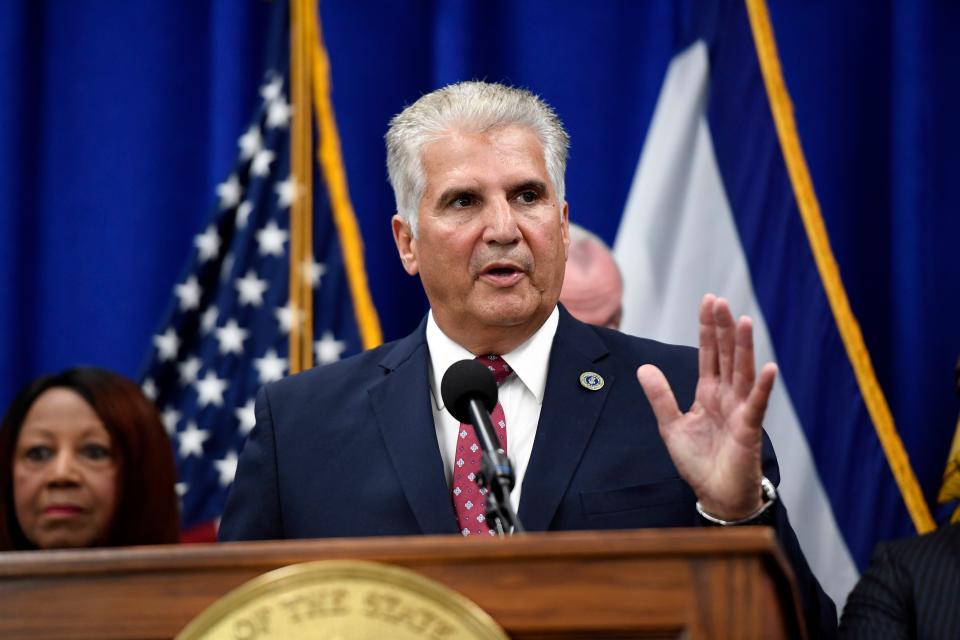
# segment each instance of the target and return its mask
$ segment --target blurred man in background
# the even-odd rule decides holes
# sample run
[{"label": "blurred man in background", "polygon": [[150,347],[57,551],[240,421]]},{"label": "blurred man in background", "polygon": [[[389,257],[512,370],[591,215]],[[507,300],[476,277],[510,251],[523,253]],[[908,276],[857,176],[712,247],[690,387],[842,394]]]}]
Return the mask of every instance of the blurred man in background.
[{"label": "blurred man in background", "polygon": [[622,315],[623,282],[621,274],[610,249],[599,237],[574,223],[569,223],[570,243],[565,275],[559,300],[574,317],[586,323],[615,329],[619,328]]}]

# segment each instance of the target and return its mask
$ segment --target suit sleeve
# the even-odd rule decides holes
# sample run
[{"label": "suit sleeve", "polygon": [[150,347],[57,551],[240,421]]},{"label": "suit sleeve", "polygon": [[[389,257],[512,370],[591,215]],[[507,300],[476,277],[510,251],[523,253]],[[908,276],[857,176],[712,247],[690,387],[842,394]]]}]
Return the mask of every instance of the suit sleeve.
[{"label": "suit sleeve", "polygon": [[284,538],[280,507],[278,472],[274,426],[267,385],[258,392],[255,405],[256,425],[249,435],[241,454],[235,479],[226,504],[218,534],[220,541],[259,540],[280,539]]},{"label": "suit sleeve", "polygon": [[[778,500],[775,506],[774,524],[781,546],[792,566],[807,632],[809,638],[837,638],[837,616],[836,607],[831,599],[823,590],[808,564],[790,522],[782,500]],[[763,437],[763,471],[765,476],[778,487],[780,483],[779,469],[772,444],[765,431]]]},{"label": "suit sleeve", "polygon": [[844,610],[840,628],[842,638],[861,639],[906,639],[914,637],[914,610],[910,598],[911,591],[907,574],[896,560],[892,547],[888,544],[880,544],[874,553],[869,566],[849,596]]}]

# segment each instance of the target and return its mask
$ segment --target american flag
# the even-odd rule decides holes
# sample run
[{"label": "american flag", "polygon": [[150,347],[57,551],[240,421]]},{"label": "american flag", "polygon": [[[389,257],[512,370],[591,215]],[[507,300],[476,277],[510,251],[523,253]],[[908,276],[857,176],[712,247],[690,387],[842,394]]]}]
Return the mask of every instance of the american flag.
[{"label": "american flag", "polygon": [[[203,531],[218,520],[236,471],[238,456],[245,438],[254,426],[254,399],[258,388],[289,373],[289,332],[302,316],[289,302],[290,207],[298,188],[290,173],[291,115],[286,69],[269,69],[259,91],[259,108],[248,129],[238,139],[238,157],[231,174],[216,188],[217,205],[210,220],[195,237],[185,273],[174,288],[172,301],[161,329],[154,337],[141,386],[158,407],[176,455],[184,531]],[[327,189],[314,162],[313,195],[313,254],[300,271],[313,287],[314,362],[326,364],[361,350],[361,343]]]}]

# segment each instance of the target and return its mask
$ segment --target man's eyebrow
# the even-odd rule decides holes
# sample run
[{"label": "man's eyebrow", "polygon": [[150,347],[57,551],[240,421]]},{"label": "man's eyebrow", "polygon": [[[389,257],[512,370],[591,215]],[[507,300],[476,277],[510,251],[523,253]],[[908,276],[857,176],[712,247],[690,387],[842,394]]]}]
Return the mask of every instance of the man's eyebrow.
[{"label": "man's eyebrow", "polygon": [[436,199],[435,204],[442,205],[458,197],[465,195],[477,195],[477,191],[470,187],[456,186],[458,187],[451,187],[443,191]]},{"label": "man's eyebrow", "polygon": [[538,180],[526,180],[510,188],[508,192],[511,193],[516,193],[529,190],[537,191],[544,194],[547,193],[547,186],[545,182]]}]

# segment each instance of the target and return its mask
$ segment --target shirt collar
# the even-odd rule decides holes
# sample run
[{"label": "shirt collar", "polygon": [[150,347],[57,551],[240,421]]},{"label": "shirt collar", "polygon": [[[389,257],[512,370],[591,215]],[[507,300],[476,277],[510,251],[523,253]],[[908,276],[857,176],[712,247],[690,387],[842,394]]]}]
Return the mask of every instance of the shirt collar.
[{"label": "shirt collar", "polygon": [[[559,312],[556,306],[541,327],[523,343],[509,353],[500,355],[514,371],[516,376],[534,396],[539,404],[543,402],[550,354],[559,319]],[[440,378],[453,363],[465,359],[472,359],[476,356],[448,337],[438,326],[431,310],[428,315],[426,330],[426,337],[430,358],[430,379],[432,395],[437,408],[442,410],[444,405],[440,392]]]}]

